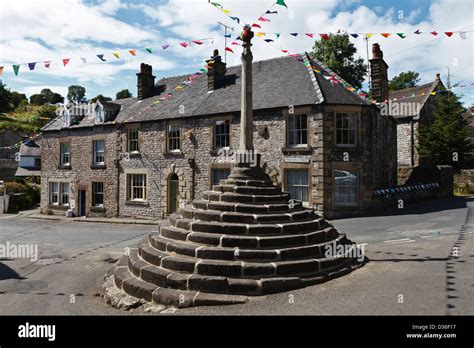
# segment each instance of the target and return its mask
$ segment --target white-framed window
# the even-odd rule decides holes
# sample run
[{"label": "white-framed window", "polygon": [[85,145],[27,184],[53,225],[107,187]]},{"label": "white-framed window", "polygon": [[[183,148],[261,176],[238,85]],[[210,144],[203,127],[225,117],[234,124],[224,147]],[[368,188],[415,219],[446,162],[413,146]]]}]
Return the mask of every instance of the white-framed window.
[{"label": "white-framed window", "polygon": [[138,129],[138,128],[132,128],[128,130],[128,152],[133,152],[138,153],[139,151]]},{"label": "white-framed window", "polygon": [[70,166],[70,162],[71,158],[70,157],[70,143],[61,143],[60,146],[60,165],[63,166]]},{"label": "white-framed window", "polygon": [[228,120],[219,120],[215,122],[214,127],[214,139],[215,149],[226,148],[230,147],[230,121]]},{"label": "white-framed window", "polygon": [[53,205],[59,205],[59,183],[57,182],[50,182],[50,204]]},{"label": "white-framed window", "polygon": [[291,199],[298,200],[304,202],[309,202],[309,192],[308,173],[308,169],[285,169],[285,189],[289,194]]},{"label": "white-framed window", "polygon": [[92,205],[95,207],[103,207],[104,203],[104,183],[102,182],[92,182]]},{"label": "white-framed window", "polygon": [[226,180],[227,178],[230,174],[230,169],[228,168],[212,168],[211,171],[211,176],[212,178],[211,185],[219,185],[221,180]]},{"label": "white-framed window", "polygon": [[50,193],[50,204],[53,205],[58,205],[69,206],[69,202],[70,192],[69,194],[70,187],[69,183],[65,182],[51,182],[49,183]]},{"label": "white-framed window", "polygon": [[336,113],[336,144],[339,146],[356,146],[357,138],[357,113]]},{"label": "white-framed window", "polygon": [[97,105],[95,111],[95,124],[100,124],[104,123],[105,119],[105,110],[99,105]]},{"label": "white-framed window", "polygon": [[358,202],[358,175],[356,171],[338,170],[334,170],[335,192],[335,203],[339,205],[356,205]]},{"label": "white-framed window", "polygon": [[145,201],[147,198],[147,178],[146,174],[127,174],[127,200],[132,201]]},{"label": "white-framed window", "polygon": [[167,131],[168,131],[167,135],[168,141],[168,151],[172,152],[173,151],[179,151],[181,147],[180,136],[180,126],[177,124],[171,124],[167,126]]},{"label": "white-framed window", "polygon": [[93,143],[93,164],[96,165],[104,165],[105,161],[105,141],[103,140],[94,140]]},{"label": "white-framed window", "polygon": [[291,115],[291,113],[288,117],[288,146],[301,146],[309,144],[308,143],[307,114],[297,114]]}]

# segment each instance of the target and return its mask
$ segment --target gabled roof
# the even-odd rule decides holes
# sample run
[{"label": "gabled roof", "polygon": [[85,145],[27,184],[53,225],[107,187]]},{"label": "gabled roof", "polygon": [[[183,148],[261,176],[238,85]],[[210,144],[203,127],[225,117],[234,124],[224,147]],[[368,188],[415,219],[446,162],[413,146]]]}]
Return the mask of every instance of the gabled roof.
[{"label": "gabled roof", "polygon": [[21,144],[19,152],[20,156],[31,157],[41,157],[41,147],[38,146],[32,139]]},{"label": "gabled roof", "polygon": [[[259,110],[277,108],[285,108],[291,105],[308,105],[325,103],[355,105],[370,105],[367,101],[356,94],[346,89],[340,84],[333,84],[306,65],[310,65],[342,81],[339,77],[310,55],[305,52],[302,62],[292,57],[287,56],[254,62],[252,66],[253,72],[253,102],[254,110]],[[194,79],[191,84],[178,91],[172,92],[173,88],[189,80],[192,74],[171,77],[160,79],[157,84],[158,90],[163,91],[158,95],[139,101],[135,98],[117,100],[112,103],[123,105],[116,118],[103,124],[110,124],[162,120],[187,117],[240,112],[241,102],[241,65],[227,68],[226,78],[224,86],[208,93],[208,84],[206,74]],[[57,119],[43,128],[44,131],[61,129],[61,121]],[[73,128],[93,126],[90,121],[85,120],[71,126]],[[160,97],[172,93],[172,97],[160,102]]]},{"label": "gabled roof", "polygon": [[[398,90],[393,90],[389,91],[389,100],[404,103],[418,103],[423,105],[427,102],[430,97],[432,92],[441,89],[445,89],[441,81],[437,79],[434,81],[429,83],[414,87]],[[408,115],[398,116],[394,115],[395,118],[418,116],[414,114],[415,115]]]}]

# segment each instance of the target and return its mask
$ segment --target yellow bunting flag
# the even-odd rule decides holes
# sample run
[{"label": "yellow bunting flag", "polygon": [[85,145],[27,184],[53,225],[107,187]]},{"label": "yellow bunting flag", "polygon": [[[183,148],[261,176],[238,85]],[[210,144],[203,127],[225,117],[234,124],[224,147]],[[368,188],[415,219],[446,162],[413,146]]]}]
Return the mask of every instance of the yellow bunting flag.
[{"label": "yellow bunting flag", "polygon": [[366,33],[367,38],[371,38],[373,35],[373,33]]},{"label": "yellow bunting flag", "polygon": [[113,55],[118,59],[120,59],[120,53],[118,52],[113,52]]},{"label": "yellow bunting flag", "polygon": [[223,13],[229,14],[231,12],[228,10],[222,10]]},{"label": "yellow bunting flag", "polygon": [[436,95],[438,93],[436,92],[431,92],[430,94],[432,95]]},{"label": "yellow bunting flag", "polygon": [[266,35],[265,32],[257,32],[256,31],[255,36],[260,37],[264,37]]}]

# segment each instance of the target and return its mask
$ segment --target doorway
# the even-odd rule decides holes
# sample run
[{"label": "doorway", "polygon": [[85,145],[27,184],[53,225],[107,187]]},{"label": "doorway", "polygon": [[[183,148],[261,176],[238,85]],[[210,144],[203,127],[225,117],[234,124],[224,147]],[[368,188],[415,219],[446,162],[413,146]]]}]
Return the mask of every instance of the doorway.
[{"label": "doorway", "polygon": [[179,196],[179,179],[177,173],[173,173],[169,176],[168,181],[168,213],[173,213],[177,212],[179,203],[178,194]]},{"label": "doorway", "polygon": [[86,216],[86,190],[79,190],[79,210],[78,212],[80,217]]}]

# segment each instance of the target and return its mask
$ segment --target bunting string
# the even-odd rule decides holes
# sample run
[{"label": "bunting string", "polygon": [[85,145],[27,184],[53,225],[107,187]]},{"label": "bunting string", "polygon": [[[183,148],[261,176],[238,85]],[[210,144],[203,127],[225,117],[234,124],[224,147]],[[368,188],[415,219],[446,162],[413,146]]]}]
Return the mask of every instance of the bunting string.
[{"label": "bunting string", "polygon": [[[141,51],[147,54],[153,54],[157,49],[161,50],[165,50],[172,46],[180,46],[184,48],[191,46],[200,46],[206,42],[213,42],[215,38],[202,38],[204,39],[199,39],[181,42],[176,44],[164,44],[157,46],[141,48],[114,50],[111,52],[110,57],[103,53],[96,54],[92,59],[97,59],[101,62],[106,62],[124,60],[132,57],[136,57],[139,53]],[[15,76],[18,76],[22,67],[27,67],[27,71],[33,71],[41,64],[46,70],[50,68],[52,64],[59,64],[65,67],[71,62],[71,58],[67,57],[57,61],[49,60],[15,64],[0,64],[0,77],[6,72],[6,67],[11,67]],[[85,64],[91,62],[91,57],[81,57],[78,58]]]}]

